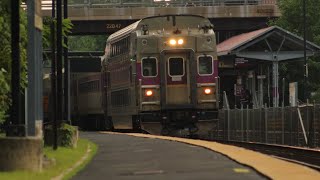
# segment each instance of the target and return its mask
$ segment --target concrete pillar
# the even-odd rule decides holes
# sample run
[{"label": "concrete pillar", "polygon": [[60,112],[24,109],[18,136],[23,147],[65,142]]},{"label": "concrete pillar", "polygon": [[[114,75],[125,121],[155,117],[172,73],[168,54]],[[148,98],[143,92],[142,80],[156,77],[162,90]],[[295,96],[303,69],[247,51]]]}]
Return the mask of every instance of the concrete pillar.
[{"label": "concrete pillar", "polygon": [[7,171],[22,170],[41,171],[42,167],[43,147],[43,142],[41,138],[29,137],[8,137],[4,138],[0,138],[0,148],[1,146],[0,155],[0,171]]},{"label": "concrete pillar", "polygon": [[43,110],[43,89],[42,85],[43,79],[42,64],[43,60],[42,47],[42,34],[41,32],[43,27],[42,20],[40,15],[41,11],[41,0],[27,0],[28,33],[28,47],[27,51],[28,69],[28,87],[27,108],[28,114],[27,127],[27,136],[36,136],[42,137],[41,128],[42,130]]}]

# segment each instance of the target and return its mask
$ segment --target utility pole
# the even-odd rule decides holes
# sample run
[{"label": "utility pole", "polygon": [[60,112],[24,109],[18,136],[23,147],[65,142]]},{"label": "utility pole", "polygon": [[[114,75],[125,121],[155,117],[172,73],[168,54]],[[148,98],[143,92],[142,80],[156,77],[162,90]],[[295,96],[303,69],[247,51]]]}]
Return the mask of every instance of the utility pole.
[{"label": "utility pole", "polygon": [[11,55],[12,59],[11,68],[12,69],[11,74],[11,99],[12,97],[11,113],[10,118],[11,122],[8,134],[16,136],[19,133],[17,128],[21,121],[21,104],[20,83],[20,49],[19,45],[20,35],[20,1],[18,0],[11,0]]},{"label": "utility pole", "polygon": [[[64,47],[64,119],[70,124],[71,124],[70,115],[70,67],[69,69],[70,63],[68,59],[68,48],[69,47]],[[64,0],[64,19],[67,19],[68,17],[68,0]],[[64,44],[67,46],[68,46],[68,37],[64,37]]]},{"label": "utility pole", "polygon": [[58,139],[58,135],[57,126],[58,128],[57,121],[57,93],[56,84],[57,86],[56,79],[56,50],[55,31],[55,25],[54,21],[56,16],[55,7],[55,0],[52,0],[52,12],[51,31],[51,53],[52,57],[51,66],[51,98],[52,98],[51,102],[52,108],[52,112],[51,116],[53,123],[53,148],[55,151],[58,147],[58,144],[57,139]]},{"label": "utility pole", "polygon": [[63,100],[62,94],[63,90],[62,85],[62,4],[62,0],[57,0],[57,33],[56,37],[57,41],[57,113],[58,127],[60,126],[63,118],[63,104],[62,100]]}]

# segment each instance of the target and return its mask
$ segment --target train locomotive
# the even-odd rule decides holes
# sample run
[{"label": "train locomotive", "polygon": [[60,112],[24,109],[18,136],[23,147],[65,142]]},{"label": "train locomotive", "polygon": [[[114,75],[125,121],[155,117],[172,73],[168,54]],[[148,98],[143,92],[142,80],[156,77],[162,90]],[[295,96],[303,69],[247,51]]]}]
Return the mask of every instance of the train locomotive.
[{"label": "train locomotive", "polygon": [[215,35],[212,25],[208,19],[201,16],[191,15],[163,15],[144,18],[110,35],[107,41],[104,55],[102,59],[103,88],[102,101],[107,129],[133,129],[138,130],[142,129],[152,134],[173,135],[178,133],[195,134],[209,132],[210,124],[215,117],[219,106],[218,73],[218,66]]}]

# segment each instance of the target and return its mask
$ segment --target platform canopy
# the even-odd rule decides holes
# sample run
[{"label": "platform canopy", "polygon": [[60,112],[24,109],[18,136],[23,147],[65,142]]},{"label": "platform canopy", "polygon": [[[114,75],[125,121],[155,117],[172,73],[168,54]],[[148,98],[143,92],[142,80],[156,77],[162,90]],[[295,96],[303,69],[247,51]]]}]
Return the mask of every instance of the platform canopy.
[{"label": "platform canopy", "polygon": [[[303,38],[300,37],[292,33],[277,26],[272,26],[266,28],[238,35],[224,41],[217,46],[218,56],[233,55],[240,57],[251,59],[270,61],[298,60],[304,57]],[[307,56],[312,56],[320,52],[320,47],[313,43],[307,41],[307,45],[306,48],[307,52]]]},{"label": "platform canopy", "polygon": [[[250,60],[268,62],[272,63],[273,85],[273,107],[278,107],[279,103],[279,95],[278,91],[279,83],[279,73],[278,67],[280,62],[287,61],[293,61],[302,60],[304,56],[304,43],[303,38],[296,35],[277,26],[273,26],[238,35],[224,41],[217,46],[217,51],[221,61],[223,62],[225,57],[229,59],[228,57],[237,58],[246,58],[250,63]],[[313,43],[307,41],[306,46],[306,53],[307,57],[313,56],[317,54],[320,55],[320,47]],[[306,70],[307,73],[307,66],[305,66]]]}]

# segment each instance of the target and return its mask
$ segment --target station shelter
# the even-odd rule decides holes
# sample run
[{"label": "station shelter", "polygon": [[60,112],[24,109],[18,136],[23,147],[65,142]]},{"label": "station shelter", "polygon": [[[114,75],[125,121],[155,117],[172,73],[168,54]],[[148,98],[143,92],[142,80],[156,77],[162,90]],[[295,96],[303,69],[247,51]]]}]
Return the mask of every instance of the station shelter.
[{"label": "station shelter", "polygon": [[[234,36],[224,41],[217,45],[217,50],[219,62],[220,92],[229,103],[230,107],[244,104],[244,106],[257,107],[261,107],[267,104],[268,106],[279,107],[279,63],[284,62],[289,62],[300,61],[304,59],[304,42],[302,38],[277,26],[269,27]],[[320,53],[320,47],[312,43],[307,41],[306,46],[306,56],[309,57]],[[304,74],[304,67],[301,67],[301,73]]]}]

